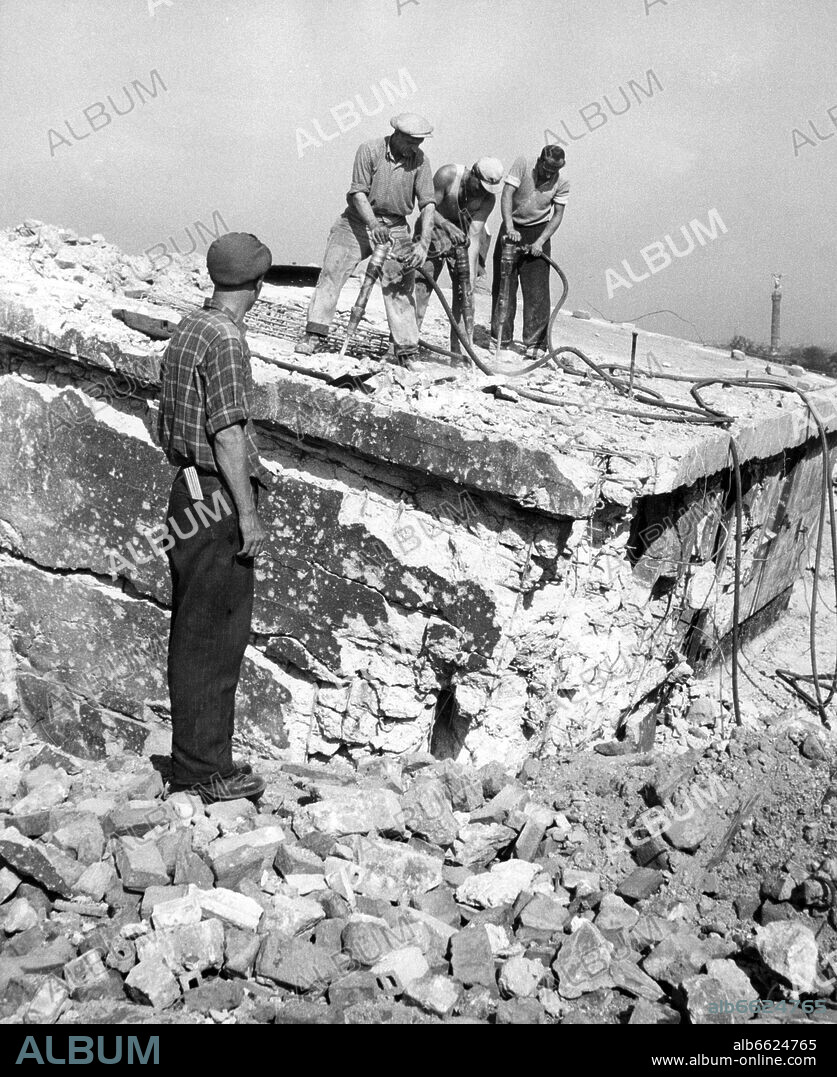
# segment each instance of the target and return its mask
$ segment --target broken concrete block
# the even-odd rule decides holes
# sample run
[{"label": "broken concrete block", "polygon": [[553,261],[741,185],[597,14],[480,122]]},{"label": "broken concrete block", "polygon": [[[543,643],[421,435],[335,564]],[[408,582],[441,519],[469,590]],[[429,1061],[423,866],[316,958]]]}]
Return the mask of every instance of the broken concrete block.
[{"label": "broken concrete block", "polygon": [[450,978],[440,975],[429,975],[407,985],[402,997],[405,1002],[415,1005],[425,1011],[441,1017],[446,1017],[451,1013],[459,1000],[461,992],[458,986]]},{"label": "broken concrete block", "polygon": [[20,875],[33,879],[47,890],[57,893],[66,898],[73,897],[75,885],[84,870],[82,866],[51,844],[33,841],[20,833],[14,826],[0,830],[0,857]]},{"label": "broken concrete block", "polygon": [[601,875],[597,872],[567,867],[562,870],[561,883],[565,889],[579,896],[585,896],[601,890]]},{"label": "broken concrete block", "polygon": [[545,808],[537,807],[528,813],[528,818],[515,843],[514,850],[518,859],[530,861],[534,860],[535,856],[547,830],[552,824],[555,813]]},{"label": "broken concrete block", "polygon": [[484,868],[495,859],[498,854],[509,846],[517,837],[516,831],[499,823],[472,823],[462,826],[453,845],[452,856],[456,863],[473,869]]},{"label": "broken concrete block", "polygon": [[361,1002],[372,1002],[380,996],[380,988],[376,976],[368,971],[355,971],[341,977],[330,984],[328,988],[328,999],[331,1007],[342,1010]]},{"label": "broken concrete block", "polygon": [[806,993],[811,991],[816,981],[816,970],[818,954],[816,939],[810,928],[798,922],[782,921],[757,928],[756,948],[763,963],[769,970],[789,984],[794,993]]},{"label": "broken concrete block", "polygon": [[[261,876],[265,863],[269,863],[270,857],[266,858],[262,850],[246,843],[240,844],[226,852],[213,855],[213,848],[218,842],[213,842],[208,850],[216,886],[235,890],[246,878],[256,882]],[[229,835],[230,838],[237,839],[242,835]],[[227,838],[221,838],[217,840],[226,842]]]},{"label": "broken concrete block", "polygon": [[509,784],[509,775],[503,766],[499,761],[495,760],[481,766],[477,772],[477,776],[481,783],[484,798],[489,800],[498,794],[500,790]]},{"label": "broken concrete block", "polygon": [[555,894],[536,894],[521,910],[518,917],[519,927],[531,933],[538,933],[548,937],[561,931],[569,918],[569,912],[565,903]]},{"label": "broken concrete block", "polygon": [[644,971],[655,980],[672,989],[677,988],[686,978],[702,971],[712,955],[704,942],[692,933],[676,933],[664,938],[641,962]]},{"label": "broken concrete block", "polygon": [[639,914],[621,898],[615,894],[609,893],[602,896],[594,923],[600,931],[609,930],[632,929],[639,919]]},{"label": "broken concrete block", "polygon": [[749,1008],[749,1002],[755,1002],[759,996],[746,974],[731,960],[710,960],[707,965],[707,973],[688,977],[681,983],[691,1024],[741,1024],[753,1018]]},{"label": "broken concrete block", "polygon": [[687,817],[673,821],[662,834],[666,840],[675,848],[685,852],[694,852],[699,848],[708,835],[710,822],[706,812],[693,807]]},{"label": "broken concrete block", "polygon": [[245,999],[245,993],[244,986],[238,981],[223,980],[219,978],[187,991],[183,995],[183,1004],[186,1011],[208,1014],[212,1011],[232,1011],[239,1007]]},{"label": "broken concrete block", "polygon": [[44,978],[26,1008],[23,1019],[25,1024],[54,1024],[65,1007],[69,996],[69,992],[66,985],[55,976],[49,976]]},{"label": "broken concrete block", "polygon": [[109,997],[112,991],[110,974],[97,950],[89,950],[66,964],[62,972],[71,996],[78,1001],[89,1001]]},{"label": "broken concrete block", "polygon": [[68,795],[69,790],[66,782],[56,781],[48,781],[39,785],[13,804],[11,811],[14,816],[23,816],[49,810],[64,802]]},{"label": "broken concrete block", "polygon": [[401,802],[406,828],[411,832],[438,846],[445,848],[452,844],[457,835],[459,825],[453,813],[449,794],[445,786],[441,781],[423,777],[416,780],[410,788],[401,798]]},{"label": "broken concrete block", "polygon": [[324,989],[342,970],[331,955],[310,942],[285,936],[273,931],[266,937],[255,966],[258,975],[265,977],[290,990],[305,992]]},{"label": "broken concrete block", "polygon": [[170,795],[167,799],[167,803],[179,819],[184,822],[188,822],[196,818],[206,815],[204,803],[199,796],[183,792],[177,792]]},{"label": "broken concrete block", "polygon": [[472,812],[481,807],[484,802],[483,780],[467,768],[451,759],[435,762],[433,769],[437,777],[447,789],[453,810],[457,811]]},{"label": "broken concrete block", "polygon": [[41,942],[29,947],[19,958],[19,967],[24,973],[43,974],[62,971],[65,964],[76,956],[76,949],[67,938],[60,937],[47,942]]},{"label": "broken concrete block", "polygon": [[183,886],[170,886],[150,886],[144,891],[140,907],[140,914],[143,919],[147,919],[151,917],[157,905],[164,902],[170,902],[187,895],[187,888]]},{"label": "broken concrete block", "polygon": [[357,880],[353,885],[357,893],[395,903],[418,893],[430,891],[441,882],[441,860],[422,853],[405,844],[380,838],[360,837],[355,839],[354,849],[358,872]]},{"label": "broken concrete block", "polygon": [[167,826],[176,816],[167,803],[152,800],[143,802],[133,802],[114,808],[103,820],[104,829],[110,834],[140,838],[159,826]]},{"label": "broken concrete block", "polygon": [[195,890],[195,897],[206,916],[217,917],[225,923],[247,930],[256,931],[263,915],[263,908],[253,899],[224,888],[218,888],[211,890]]},{"label": "broken concrete block", "polygon": [[384,956],[370,969],[377,978],[383,990],[401,994],[408,985],[429,973],[429,965],[420,948],[416,946],[406,946],[392,951]]},{"label": "broken concrete block", "polygon": [[112,864],[104,861],[90,864],[86,867],[76,883],[74,888],[76,893],[84,895],[96,901],[100,901],[117,880],[116,871]]},{"label": "broken concrete block", "polygon": [[664,884],[665,878],[663,872],[649,868],[639,867],[622,881],[617,889],[617,894],[628,901],[635,902],[645,899],[657,891]]},{"label": "broken concrete block", "polygon": [[614,947],[607,941],[593,924],[586,920],[574,921],[575,928],[572,934],[565,940],[552,963],[552,969],[558,979],[558,991],[563,998],[573,999],[601,988],[613,986],[613,981],[609,971]]},{"label": "broken concrete block", "polygon": [[640,998],[632,1010],[628,1024],[681,1024],[681,1016],[677,1011],[666,1005]]},{"label": "broken concrete block", "polygon": [[528,888],[539,871],[539,866],[520,860],[512,860],[495,864],[489,872],[471,876],[457,888],[456,897],[458,902],[478,908],[489,909],[504,905],[513,904],[523,890]]},{"label": "broken concrete block", "polygon": [[461,922],[461,915],[451,890],[444,886],[440,886],[428,892],[413,895],[410,900],[412,907],[439,920],[458,930]]},{"label": "broken concrete block", "polygon": [[664,993],[656,982],[628,958],[613,958],[609,970],[615,986],[619,989],[635,997],[656,1001],[664,997]]},{"label": "broken concrete block", "polygon": [[334,835],[367,834],[374,830],[383,835],[401,836],[405,834],[405,822],[399,799],[392,791],[385,789],[352,789],[338,788],[336,793],[327,798],[299,809],[295,816],[295,827],[298,816],[303,826]]},{"label": "broken concrete block", "polygon": [[488,932],[485,925],[470,925],[452,935],[450,942],[450,957],[452,973],[455,979],[466,987],[477,985],[492,986],[496,983],[494,956]]},{"label": "broken concrete block", "polygon": [[[149,938],[150,944],[168,966],[175,972],[182,970],[203,972],[212,969],[220,969],[223,963],[225,939],[223,925],[217,917],[194,924],[189,924],[157,930]],[[137,940],[137,951],[140,958],[144,959],[145,951],[140,944],[145,940]]]},{"label": "broken concrete block", "polygon": [[504,998],[526,998],[535,996],[538,987],[546,971],[541,961],[531,960],[521,956],[513,956],[502,965],[498,979],[499,988]]},{"label": "broken concrete block", "polygon": [[323,874],[290,874],[285,877],[286,884],[294,890],[300,896],[305,896],[314,893],[318,893],[330,890]]},{"label": "broken concrete block", "polygon": [[501,999],[497,1006],[495,1018],[495,1023],[499,1025],[529,1025],[545,1023],[545,1012],[540,1003],[535,998],[513,998],[511,999]]},{"label": "broken concrete block", "polygon": [[342,931],[342,948],[355,963],[366,967],[374,966],[384,955],[404,944],[386,921],[381,918],[362,914],[353,914]]},{"label": "broken concrete block", "polygon": [[170,881],[163,859],[155,843],[150,839],[143,840],[126,836],[119,840],[115,853],[116,866],[124,889],[133,892],[142,892],[150,886],[167,886]]},{"label": "broken concrete block", "polygon": [[303,897],[292,897],[278,893],[273,896],[270,917],[270,928],[288,936],[292,936],[309,931],[318,923],[325,918],[325,912],[319,903],[311,899]]},{"label": "broken concrete block", "polygon": [[63,850],[72,852],[82,864],[89,865],[101,860],[104,852],[105,844],[105,834],[97,817],[91,813],[75,812],[73,817],[64,821],[60,827],[53,832],[52,839],[55,845]]},{"label": "broken concrete block", "polygon": [[172,972],[162,960],[149,959],[139,962],[128,974],[125,981],[126,992],[134,1001],[160,1009],[164,1009],[174,1004],[181,996],[179,985]]},{"label": "broken concrete block", "polygon": [[276,872],[284,878],[290,874],[322,874],[324,870],[324,859],[302,844],[283,842],[278,846],[273,863]]},{"label": "broken concrete block", "polygon": [[227,972],[248,979],[252,974],[257,956],[262,944],[262,937],[248,930],[244,930],[227,924],[225,928],[225,956],[224,967]]},{"label": "broken concrete block", "polygon": [[175,860],[174,875],[174,885],[194,885],[200,889],[212,889],[215,883],[215,878],[211,868],[197,853],[190,849],[180,848],[177,853]]},{"label": "broken concrete block", "polygon": [[188,894],[181,897],[176,897],[170,900],[161,901],[155,904],[151,912],[152,922],[156,930],[200,923],[202,915],[202,909],[194,894]]},{"label": "broken concrete block", "polygon": [[240,832],[249,829],[253,820],[257,814],[257,808],[252,801],[241,798],[236,800],[226,801],[221,801],[208,805],[205,810],[208,817],[218,825],[222,834],[228,834]]},{"label": "broken concrete block", "polygon": [[21,880],[13,871],[6,867],[0,868],[0,904],[6,901],[16,890],[20,884]]},{"label": "broken concrete block", "polygon": [[16,934],[35,927],[39,920],[38,914],[35,908],[26,898],[19,897],[13,899],[0,907],[0,928],[8,935]]}]

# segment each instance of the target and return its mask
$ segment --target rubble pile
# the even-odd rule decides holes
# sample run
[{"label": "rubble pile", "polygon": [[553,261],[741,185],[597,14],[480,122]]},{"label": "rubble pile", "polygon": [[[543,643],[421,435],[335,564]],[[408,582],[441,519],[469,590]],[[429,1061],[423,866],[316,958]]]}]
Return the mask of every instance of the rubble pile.
[{"label": "rubble pile", "polygon": [[[688,1023],[831,1019],[834,1015],[837,860],[819,854],[763,871],[760,894],[730,919],[739,853],[709,871],[703,854],[736,817],[737,797],[719,795],[696,810],[683,807],[711,770],[723,786],[761,769],[759,755],[781,760],[819,796],[830,779],[825,742],[817,761],[785,733],[763,751],[749,734],[730,740],[730,750],[700,753],[527,762],[515,776],[495,761],[475,770],[422,753],[320,764],[260,761],[269,786],[258,806],[245,800],[209,804],[181,792],[164,799],[162,774],[147,760],[125,751],[93,764],[55,750],[11,721],[4,723],[0,788],[0,1011],[6,1023],[183,1021],[216,1023],[295,1022]],[[822,809],[825,827],[809,851],[833,845],[830,802]],[[747,1008],[761,998],[786,1002],[785,1018]],[[716,1012],[721,1001],[744,1003],[745,1011]],[[648,812],[669,812],[664,826]]]}]

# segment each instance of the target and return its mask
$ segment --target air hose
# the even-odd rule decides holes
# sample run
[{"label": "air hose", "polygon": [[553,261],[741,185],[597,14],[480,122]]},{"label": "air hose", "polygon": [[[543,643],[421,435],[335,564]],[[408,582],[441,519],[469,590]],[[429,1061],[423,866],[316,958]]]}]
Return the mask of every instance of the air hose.
[{"label": "air hose", "polygon": [[[476,366],[489,377],[518,378],[553,361],[569,375],[586,376],[560,360],[561,355],[574,355],[619,394],[628,396],[649,407],[660,409],[666,413],[597,405],[602,410],[644,418],[657,418],[671,422],[728,426],[735,418],[707,404],[700,391],[713,384],[755,389],[793,392],[803,400],[817,428],[822,450],[822,483],[815,556],[814,581],[809,627],[812,673],[810,677],[784,669],[775,672],[810,706],[816,710],[824,724],[828,724],[827,707],[837,693],[837,657],[827,694],[823,699],[818,669],[816,619],[818,583],[821,566],[826,513],[829,519],[834,573],[835,604],[837,600],[837,525],[831,475],[831,457],[825,428],[805,392],[787,381],[776,378],[712,378],[695,380],[692,376],[655,372],[654,379],[688,383],[696,407],[670,402],[650,387],[640,387],[632,392],[629,384],[609,372],[631,369],[621,364],[598,364],[578,349],[570,346],[549,347],[542,357],[514,371],[498,371],[481,359],[468,338],[456,324],[448,301],[432,276],[418,268],[436,294],[465,352]],[[742,483],[739,454],[734,440],[729,438],[735,491],[736,526],[732,637],[732,689],[735,720],[740,725],[742,721],[739,694],[740,604],[743,528]],[[539,252],[562,280],[562,295],[551,311],[545,339],[551,340],[554,326],[568,295],[568,281],[561,268],[548,256]],[[516,386],[514,391],[525,399],[560,407],[566,404],[561,398],[549,393]],[[438,354],[459,358],[447,349],[421,340],[421,346]],[[800,686],[799,681],[810,681],[813,686],[813,697]]]}]

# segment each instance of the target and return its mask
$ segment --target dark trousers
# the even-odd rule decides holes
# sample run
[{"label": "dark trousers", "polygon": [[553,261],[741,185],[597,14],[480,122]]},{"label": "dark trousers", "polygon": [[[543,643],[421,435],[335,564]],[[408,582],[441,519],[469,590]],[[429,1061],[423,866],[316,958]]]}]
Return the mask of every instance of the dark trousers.
[{"label": "dark trousers", "polygon": [[[446,267],[452,284],[452,299],[451,306],[454,320],[467,336],[454,259],[453,254],[443,254],[427,259],[422,268],[438,283],[442,274]],[[431,286],[422,275],[416,273],[415,294],[417,323],[420,331],[432,292]],[[450,337],[450,350],[456,353],[461,353],[462,349],[459,337],[451,326]]]},{"label": "dark trousers", "polygon": [[[518,279],[522,288],[523,298],[523,345],[528,348],[544,344],[550,313],[550,266],[541,258],[525,255],[520,257],[510,275],[509,286],[509,302],[501,339],[504,344],[512,342],[517,305]],[[496,339],[500,330],[498,306],[500,291],[502,243],[507,230],[502,225],[494,248],[492,294],[492,336]],[[523,244],[530,244],[538,238],[547,226],[548,222],[529,226],[516,225]],[[543,247],[544,254],[551,255],[551,239]]]},{"label": "dark trousers", "polygon": [[168,679],[171,705],[173,781],[189,783],[202,782],[216,776],[227,777],[233,772],[232,745],[235,697],[243,656],[249,639],[254,591],[254,562],[236,557],[241,545],[238,516],[231,493],[218,477],[200,473],[204,502],[193,502],[181,470],[172,485],[168,509],[167,527],[175,545],[168,551],[172,585],[172,605],[168,658]]}]

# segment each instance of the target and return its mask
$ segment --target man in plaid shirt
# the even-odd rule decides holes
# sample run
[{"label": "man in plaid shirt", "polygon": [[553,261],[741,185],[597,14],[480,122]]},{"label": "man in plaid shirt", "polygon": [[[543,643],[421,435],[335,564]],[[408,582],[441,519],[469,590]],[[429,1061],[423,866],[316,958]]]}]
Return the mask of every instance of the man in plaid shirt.
[{"label": "man in plaid shirt", "polygon": [[169,463],[179,468],[171,490],[167,514],[173,545],[168,552],[172,583],[172,607],[168,659],[172,728],[172,778],[169,791],[194,791],[206,802],[259,796],[265,783],[248,764],[235,764],[232,755],[235,695],[250,630],[254,588],[254,563],[266,536],[258,515],[259,488],[266,485],[267,473],[260,463],[250,420],[252,381],[249,350],[244,336],[244,317],[256,300],[271,262],[271,251],[251,235],[231,232],[214,241],[207,254],[207,269],[215,287],[211,300],[180,322],[163,356],[158,434]]}]

